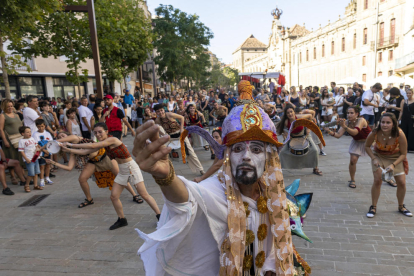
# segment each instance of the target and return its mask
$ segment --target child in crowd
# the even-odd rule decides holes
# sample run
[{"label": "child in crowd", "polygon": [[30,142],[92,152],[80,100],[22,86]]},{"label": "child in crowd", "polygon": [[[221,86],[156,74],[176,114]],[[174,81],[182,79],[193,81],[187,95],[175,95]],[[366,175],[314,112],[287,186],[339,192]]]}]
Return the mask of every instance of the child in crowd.
[{"label": "child in crowd", "polygon": [[33,179],[34,185],[34,190],[43,190],[43,188],[38,186],[37,183],[38,178],[37,176],[40,172],[38,159],[33,162],[31,162],[36,152],[41,150],[34,138],[32,137],[30,128],[26,126],[21,126],[19,129],[20,134],[24,137],[19,141],[19,146],[18,150],[21,154],[24,162],[26,163],[26,167],[28,171],[28,175],[26,178],[25,191],[30,193],[30,189],[29,185],[31,180]]},{"label": "child in crowd", "polygon": [[46,145],[48,141],[53,141],[53,139],[51,135],[48,131],[45,131],[46,125],[45,127],[45,123],[43,119],[37,119],[35,122],[36,126],[39,130],[37,132],[33,133],[33,137],[37,143],[42,149],[42,154],[40,158],[39,157],[40,175],[40,185],[42,188],[45,184],[45,178],[46,180],[46,184],[53,184],[53,183],[50,179],[50,164],[46,163],[45,159],[51,159],[51,155],[45,148]]}]

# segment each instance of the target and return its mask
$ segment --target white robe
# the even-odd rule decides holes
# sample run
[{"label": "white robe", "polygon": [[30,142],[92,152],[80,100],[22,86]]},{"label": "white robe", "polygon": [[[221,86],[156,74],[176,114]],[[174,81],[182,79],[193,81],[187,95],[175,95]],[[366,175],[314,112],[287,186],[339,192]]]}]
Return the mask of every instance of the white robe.
[{"label": "white robe", "polygon": [[[137,252],[143,261],[147,276],[217,276],[220,268],[220,247],[227,232],[227,199],[225,193],[225,186],[218,180],[217,176],[213,176],[198,184],[180,177],[189,191],[189,201],[184,203],[173,203],[165,199],[165,203],[158,226],[156,231],[148,235],[136,229],[139,235],[145,242]],[[255,233],[256,239],[254,243],[254,255],[258,254],[257,230],[260,224],[260,214],[257,209],[256,201],[242,195],[243,201],[249,203],[250,214],[247,221],[248,227]],[[262,271],[262,275],[268,271],[275,272],[275,261],[272,234],[268,226],[268,234],[263,244],[266,258]]]}]

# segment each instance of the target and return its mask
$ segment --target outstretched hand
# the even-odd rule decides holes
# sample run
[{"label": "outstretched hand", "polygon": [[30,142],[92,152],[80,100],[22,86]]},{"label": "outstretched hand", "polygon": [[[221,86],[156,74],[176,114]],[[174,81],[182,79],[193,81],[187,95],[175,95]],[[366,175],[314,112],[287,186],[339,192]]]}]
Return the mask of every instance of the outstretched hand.
[{"label": "outstretched hand", "polygon": [[[167,135],[159,137],[159,126],[155,124],[153,120],[151,120],[140,126],[137,130],[137,135],[134,141],[134,146],[132,153],[135,157],[140,169],[151,174],[155,177],[160,178],[165,178],[169,175],[170,167],[168,160],[168,155],[172,149],[164,145],[171,138]],[[151,141],[151,143],[147,143],[147,139]]]}]

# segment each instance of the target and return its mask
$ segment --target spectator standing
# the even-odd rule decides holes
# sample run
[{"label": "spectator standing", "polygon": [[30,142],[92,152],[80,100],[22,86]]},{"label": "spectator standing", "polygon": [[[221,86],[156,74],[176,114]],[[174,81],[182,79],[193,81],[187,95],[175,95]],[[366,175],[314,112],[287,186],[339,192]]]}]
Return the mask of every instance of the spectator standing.
[{"label": "spectator standing", "polygon": [[225,90],[224,89],[220,89],[220,95],[219,93],[218,98],[222,101],[220,102],[224,102],[225,98]]},{"label": "spectator standing", "polygon": [[19,127],[24,126],[18,115],[13,112],[14,110],[12,101],[8,99],[4,99],[1,104],[3,112],[0,116],[0,133],[2,140],[3,147],[6,158],[10,159],[19,160],[22,164],[22,160],[18,153],[18,149],[11,143],[11,139],[15,140],[15,136],[19,137]]},{"label": "spectator standing", "polygon": [[23,114],[23,109],[25,108],[24,106],[24,102],[22,102],[18,101],[15,105],[15,111],[17,115],[18,115],[21,121],[25,120],[24,119]]},{"label": "spectator standing", "polygon": [[46,146],[48,142],[53,140],[53,138],[50,133],[46,131],[46,127],[45,123],[43,119],[39,119],[35,122],[38,129],[38,131],[34,133],[33,132],[33,137],[36,142],[40,147],[41,145],[42,151],[41,158],[37,159],[39,160],[40,172],[40,185],[42,188],[45,184],[53,184],[53,183],[50,179],[50,164],[46,164],[45,158],[46,159],[51,159],[51,155],[45,148],[45,144]]},{"label": "spectator standing", "polygon": [[91,139],[91,136],[92,128],[90,124],[90,121],[93,116],[93,112],[88,108],[88,99],[86,98],[82,98],[81,101],[81,106],[79,106],[78,111],[80,119],[81,125],[82,137],[89,139]]},{"label": "spectator standing", "polygon": [[69,108],[71,109],[67,110],[66,115],[68,118],[68,120],[66,124],[66,128],[68,132],[72,135],[76,135],[80,137],[82,136],[81,130],[77,120],[76,117],[76,108]]},{"label": "spectator standing", "polygon": [[337,109],[338,116],[341,118],[345,117],[344,116],[343,110],[344,102],[344,97],[345,89],[342,87],[341,86],[338,90],[338,92],[334,97],[335,101],[335,105],[334,105]]},{"label": "spectator standing", "polygon": [[132,106],[132,103],[133,105],[135,99],[134,99],[133,95],[131,95],[129,90],[126,90],[125,92],[124,99],[124,103],[130,106]]},{"label": "spectator standing", "polygon": [[373,128],[374,123],[375,119],[374,108],[379,106],[377,105],[379,104],[373,103],[373,102],[375,98],[374,93],[378,92],[383,89],[380,83],[375,83],[371,88],[371,89],[364,92],[361,99],[361,105],[362,109],[361,114],[368,123],[371,128]]},{"label": "spectator standing", "polygon": [[68,119],[67,115],[67,111],[71,108],[72,108],[72,102],[70,100],[66,100],[65,103],[65,107],[63,112],[64,116],[64,120],[63,121],[65,126],[67,123]]},{"label": "spectator standing", "polygon": [[55,120],[55,117],[53,112],[53,108],[45,101],[44,101],[39,104],[42,112],[41,115],[46,127],[46,129],[52,136],[52,137],[56,138],[57,132],[57,125],[58,125]]},{"label": "spectator standing", "polygon": [[26,126],[30,127],[32,133],[36,132],[37,130],[36,123],[34,122],[38,119],[42,119],[42,118],[38,109],[39,104],[38,100],[38,96],[30,95],[26,98],[28,106],[23,110],[24,124]]},{"label": "spectator standing", "polygon": [[[408,99],[407,94],[405,89],[404,91],[404,85],[402,82],[399,87],[400,93],[403,97],[405,101],[406,103]],[[398,120],[398,117],[397,118]]]},{"label": "spectator standing", "polygon": [[43,190],[43,188],[38,185],[38,174],[40,174],[39,162],[38,159],[32,161],[34,156],[36,152],[40,150],[40,148],[37,144],[36,140],[32,136],[31,132],[30,127],[26,126],[20,126],[19,131],[23,137],[19,142],[19,149],[18,149],[21,154],[23,159],[26,164],[26,167],[28,171],[28,175],[26,178],[25,191],[30,192],[29,184],[33,179],[34,186],[34,190]]},{"label": "spectator standing", "polygon": [[63,102],[61,98],[59,96],[57,99],[57,105],[56,103],[57,108],[61,108],[64,103]]},{"label": "spectator standing", "polygon": [[273,94],[273,90],[275,89],[275,83],[271,80],[273,79],[269,78],[269,83],[270,81],[269,85],[269,89]]},{"label": "spectator standing", "polygon": [[95,94],[91,94],[90,96],[89,94],[89,104],[86,106],[92,111],[93,111],[95,103],[96,103],[96,96]]},{"label": "spectator standing", "polygon": [[122,122],[124,122],[131,131],[132,136],[135,136],[135,132],[132,128],[125,116],[123,111],[115,106],[114,105],[114,100],[113,96],[109,94],[104,97],[105,105],[107,106],[103,111],[104,115],[100,118],[100,122],[105,122],[108,127],[109,134],[121,140],[122,136]]}]

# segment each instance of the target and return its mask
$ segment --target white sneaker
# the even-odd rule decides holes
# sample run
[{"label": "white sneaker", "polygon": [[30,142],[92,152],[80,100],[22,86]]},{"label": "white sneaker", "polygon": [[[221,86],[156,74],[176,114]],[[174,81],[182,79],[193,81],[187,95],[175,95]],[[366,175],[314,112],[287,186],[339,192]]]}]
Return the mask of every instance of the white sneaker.
[{"label": "white sneaker", "polygon": [[322,156],[326,156],[327,155],[322,149],[320,152],[321,157]]},{"label": "white sneaker", "polygon": [[41,178],[39,186],[42,187],[46,186],[45,185],[45,182],[43,178],[42,180]]},{"label": "white sneaker", "polygon": [[50,178],[46,178],[46,184],[50,185],[53,184],[53,181],[50,180]]}]

